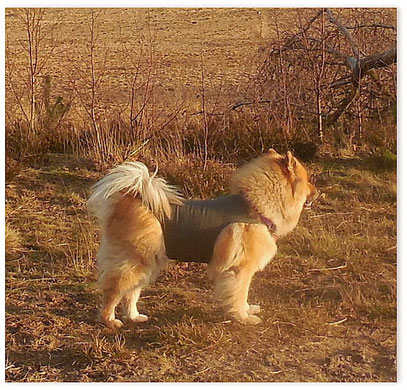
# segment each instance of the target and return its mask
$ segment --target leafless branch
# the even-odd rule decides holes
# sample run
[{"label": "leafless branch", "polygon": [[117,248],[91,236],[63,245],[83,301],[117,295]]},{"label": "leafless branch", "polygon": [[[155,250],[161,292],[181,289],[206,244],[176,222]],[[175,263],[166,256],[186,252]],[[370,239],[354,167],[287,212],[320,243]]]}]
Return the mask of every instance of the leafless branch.
[{"label": "leafless branch", "polygon": [[360,54],[360,52],[358,48],[356,43],[348,30],[338,19],[334,17],[330,9],[326,7],[326,13],[330,22],[336,25],[341,32],[348,41],[351,47],[353,54],[356,58],[359,58]]},{"label": "leafless branch", "polygon": [[363,76],[371,69],[375,69],[385,67],[397,62],[397,47],[395,46],[391,48],[391,49],[365,57],[360,60],[360,69]]},{"label": "leafless branch", "polygon": [[[295,34],[284,43],[285,44],[274,49],[270,52],[270,55],[277,54],[284,52],[284,51],[293,49],[296,43],[298,43],[301,36],[308,31],[316,19],[320,16],[323,11],[322,8]],[[278,30],[277,26],[276,29]]]},{"label": "leafless branch", "polygon": [[354,26],[346,26],[347,29],[350,30],[358,29],[363,28],[377,28],[390,29],[394,31],[397,31],[396,27],[392,25],[377,23],[373,23],[371,24],[362,24]]}]

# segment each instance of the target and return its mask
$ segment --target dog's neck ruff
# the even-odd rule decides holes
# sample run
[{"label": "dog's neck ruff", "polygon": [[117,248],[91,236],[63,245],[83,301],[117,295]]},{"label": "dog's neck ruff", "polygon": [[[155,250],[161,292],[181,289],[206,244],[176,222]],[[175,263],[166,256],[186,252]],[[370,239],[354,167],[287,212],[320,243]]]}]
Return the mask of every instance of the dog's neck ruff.
[{"label": "dog's neck ruff", "polygon": [[247,196],[245,196],[241,191],[241,196],[249,203],[252,208],[257,214],[262,223],[266,226],[276,241],[279,237],[276,233],[276,228],[277,230],[276,224],[269,218],[264,215],[248,200]]}]

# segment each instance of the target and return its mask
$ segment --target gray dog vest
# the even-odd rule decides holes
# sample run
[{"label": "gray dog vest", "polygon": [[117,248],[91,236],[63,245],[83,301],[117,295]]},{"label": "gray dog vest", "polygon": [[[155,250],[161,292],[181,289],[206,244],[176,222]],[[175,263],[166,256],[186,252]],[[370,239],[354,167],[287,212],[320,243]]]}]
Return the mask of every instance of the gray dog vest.
[{"label": "gray dog vest", "polygon": [[167,256],[171,259],[188,262],[203,262],[208,263],[212,258],[215,242],[221,231],[228,225],[235,222],[252,223],[262,223],[257,219],[249,215],[250,206],[242,196],[238,195],[230,195],[208,200],[187,200],[181,205],[173,205],[171,219],[166,219],[163,225],[163,230]]}]

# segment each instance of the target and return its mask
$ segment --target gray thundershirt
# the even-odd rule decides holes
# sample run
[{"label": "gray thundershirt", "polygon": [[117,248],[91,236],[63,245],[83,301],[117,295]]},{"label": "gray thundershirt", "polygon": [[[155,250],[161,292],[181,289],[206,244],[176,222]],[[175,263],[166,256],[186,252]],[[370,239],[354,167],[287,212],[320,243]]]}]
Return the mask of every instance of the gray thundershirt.
[{"label": "gray thundershirt", "polygon": [[228,225],[235,222],[254,223],[261,223],[259,220],[249,215],[250,206],[242,196],[238,195],[230,195],[208,200],[187,200],[181,205],[173,205],[171,219],[166,219],[163,228],[165,242],[167,255],[170,259],[189,262],[202,262],[209,263],[212,257],[215,242],[221,231]]}]

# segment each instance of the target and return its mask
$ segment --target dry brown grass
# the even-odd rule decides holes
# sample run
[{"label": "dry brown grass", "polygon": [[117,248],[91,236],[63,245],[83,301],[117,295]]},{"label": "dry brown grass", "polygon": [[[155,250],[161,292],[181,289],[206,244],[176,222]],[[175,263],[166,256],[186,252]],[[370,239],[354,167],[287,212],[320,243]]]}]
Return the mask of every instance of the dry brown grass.
[{"label": "dry brown grass", "polygon": [[[91,185],[101,175],[69,156],[53,155],[46,166],[23,169],[7,188],[6,210],[8,226],[6,269],[6,381],[269,381],[396,381],[396,205],[395,172],[375,172],[358,160],[321,161],[310,166],[317,178],[317,186],[326,194],[312,210],[305,211],[297,229],[278,243],[279,253],[265,271],[255,276],[250,294],[251,300],[262,305],[263,324],[248,327],[226,320],[211,296],[211,287],[205,276],[205,265],[172,263],[155,284],[143,291],[139,308],[152,319],[147,323],[127,325],[118,332],[111,331],[96,322],[99,299],[95,284],[94,258],[98,234],[84,207]],[[161,170],[172,182],[185,183],[184,191],[193,196],[222,193],[230,167],[214,163],[204,172],[192,158],[188,162],[162,163]]]},{"label": "dry brown grass", "polygon": [[5,249],[6,251],[6,255],[11,256],[17,253],[21,250],[22,245],[21,244],[21,237],[18,231],[16,230],[6,222],[5,227],[5,241],[6,245]]}]

